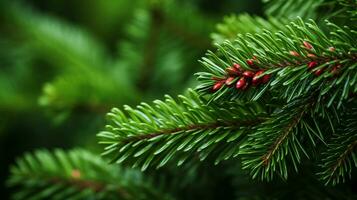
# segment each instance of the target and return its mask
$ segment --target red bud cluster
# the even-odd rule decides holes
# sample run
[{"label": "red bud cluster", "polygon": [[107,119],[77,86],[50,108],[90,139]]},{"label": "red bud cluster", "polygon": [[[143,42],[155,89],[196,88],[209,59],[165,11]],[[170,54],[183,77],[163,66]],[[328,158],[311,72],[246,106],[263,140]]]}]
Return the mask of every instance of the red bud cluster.
[{"label": "red bud cluster", "polygon": [[[247,59],[246,62],[247,64],[257,71],[244,70],[239,64],[235,63],[231,66],[226,69],[227,75],[223,78],[211,77],[215,82],[212,88],[213,91],[216,91],[220,89],[225,85],[228,87],[232,87],[235,83],[235,88],[239,90],[244,90],[250,86],[257,86],[261,84],[265,84],[271,79],[269,74],[261,76],[265,70],[259,70],[255,63],[259,63],[259,61],[254,55],[252,59]],[[314,69],[321,64],[321,60],[322,59],[318,60],[317,56],[309,51],[307,54],[307,56],[310,61],[307,62],[308,71],[309,70],[317,76],[319,76],[325,71],[327,67],[321,67],[323,68]],[[342,65],[337,63],[330,71],[331,74],[336,75],[339,73],[341,66]],[[308,42],[303,40],[303,47],[308,50],[312,50],[315,48]],[[295,51],[289,51],[289,54],[296,57],[302,57],[299,53]],[[335,47],[329,47],[328,50],[332,52],[335,51]]]},{"label": "red bud cluster", "polygon": [[[319,65],[319,62],[314,60],[307,63],[307,65],[308,69],[313,71],[313,72],[316,76],[320,76],[327,68],[328,67],[323,67],[315,70],[313,69]],[[341,64],[337,63],[330,71],[330,73],[334,75],[338,74],[340,67],[341,69]],[[308,53],[308,57],[312,58],[316,58],[316,55],[315,57],[311,56],[310,57]],[[331,47],[329,48],[334,50],[334,47]]]},{"label": "red bud cluster", "polygon": [[319,76],[324,72],[325,68],[324,66],[324,68],[320,68],[316,70],[313,69],[319,65],[320,64],[316,61],[310,61],[307,65],[308,69],[310,70],[314,70],[313,73],[317,76]]},{"label": "red bud cluster", "polygon": [[[215,82],[214,86],[212,88],[213,91],[216,91],[220,89],[225,85],[229,87],[233,86],[235,83],[235,88],[240,90],[244,90],[250,86],[250,85],[257,86],[261,84],[264,84],[268,82],[270,78],[270,75],[265,75],[261,76],[264,72],[264,70],[257,71],[255,72],[248,70],[244,70],[239,64],[235,63],[234,62],[233,66],[229,67],[226,69],[227,75],[225,78],[211,78],[216,81]],[[252,66],[255,64],[254,63],[253,59],[248,59],[247,64]]]}]

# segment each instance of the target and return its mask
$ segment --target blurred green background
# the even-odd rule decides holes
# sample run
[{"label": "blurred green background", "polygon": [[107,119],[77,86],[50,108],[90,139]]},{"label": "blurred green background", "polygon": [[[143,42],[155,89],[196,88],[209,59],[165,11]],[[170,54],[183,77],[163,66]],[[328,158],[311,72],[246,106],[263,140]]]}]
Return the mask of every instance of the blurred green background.
[{"label": "blurred green background", "polygon": [[4,1],[0,3],[0,156],[1,197],[8,198],[8,192],[3,185],[8,175],[8,166],[23,152],[40,148],[51,148],[60,147],[66,149],[78,146],[93,150],[99,154],[101,149],[96,140],[96,133],[104,127],[105,115],[112,107],[120,107],[126,103],[133,106],[143,101],[149,101],[161,97],[165,94],[175,95],[183,92],[186,88],[195,86],[194,73],[202,68],[197,61],[207,50],[213,48],[210,34],[214,31],[216,23],[220,22],[224,15],[245,12],[261,16],[262,4],[257,0],[175,0],[107,0],[103,1],[85,0],[68,1],[50,0]]}]

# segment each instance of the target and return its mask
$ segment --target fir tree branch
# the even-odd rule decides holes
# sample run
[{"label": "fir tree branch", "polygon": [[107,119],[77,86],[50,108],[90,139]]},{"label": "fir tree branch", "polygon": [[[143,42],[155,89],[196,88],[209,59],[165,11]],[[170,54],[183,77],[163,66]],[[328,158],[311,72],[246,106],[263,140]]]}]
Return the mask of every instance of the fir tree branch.
[{"label": "fir tree branch", "polygon": [[347,9],[347,13],[349,13],[352,19],[353,20],[357,20],[357,1],[355,0],[339,0],[339,3]]},{"label": "fir tree branch", "polygon": [[293,119],[290,124],[288,124],[286,128],[274,143],[269,149],[269,151],[262,157],[263,163],[266,167],[268,165],[274,154],[280,147],[282,144],[288,137],[292,132],[293,128],[295,128],[302,118],[304,114],[305,111],[298,114],[298,116],[294,118]]},{"label": "fir tree branch", "polygon": [[[274,95],[287,100],[288,102],[301,96],[308,94],[317,89],[321,90],[318,98],[322,98],[331,94],[328,105],[332,105],[333,102],[338,102],[340,106],[342,101],[348,98],[348,95],[356,90],[355,80],[357,55],[356,48],[356,32],[347,27],[341,28],[331,23],[327,22],[331,29],[330,37],[322,32],[313,21],[306,23],[300,21],[286,26],[286,31],[274,33],[267,31],[253,35],[252,34],[238,35],[237,39],[233,42],[228,41],[218,46],[218,53],[208,52],[207,57],[202,59],[201,62],[209,71],[197,73],[199,79],[201,83],[197,89],[203,94],[211,94],[212,101],[220,99],[231,99],[242,98],[250,100],[257,100],[268,91]],[[340,83],[348,81],[350,85]]]},{"label": "fir tree branch", "polygon": [[[51,82],[44,84],[43,89],[43,93],[38,100],[39,104],[49,110],[57,113],[69,111],[78,111],[90,113],[101,113],[106,112],[117,103],[133,100],[137,98],[135,91],[129,92],[125,92],[128,88],[124,87],[125,84],[118,83],[114,77],[108,77],[106,73],[90,69],[83,69],[81,70],[74,70],[71,72],[59,76]],[[120,90],[121,92],[116,92]]]},{"label": "fir tree branch", "polygon": [[222,44],[225,40],[234,41],[238,34],[257,33],[261,33],[265,31],[263,30],[268,30],[272,32],[281,31],[286,30],[285,24],[286,24],[285,20],[279,20],[270,16],[268,19],[266,19],[256,16],[251,16],[247,14],[242,14],[240,15],[235,15],[225,16],[222,23],[216,24],[216,31],[210,35],[213,40],[213,44]]},{"label": "fir tree branch", "polygon": [[[9,9],[5,10],[9,17],[5,22],[14,26],[19,30],[17,34],[21,37],[23,43],[30,46],[37,53],[30,52],[42,60],[46,60],[50,65],[58,70],[59,74],[53,81],[45,85],[43,94],[39,99],[40,104],[47,107],[52,111],[67,111],[80,105],[87,105],[102,104],[110,107],[115,103],[122,103],[135,100],[137,92],[127,79],[123,78],[118,79],[114,71],[119,69],[114,69],[109,57],[106,56],[103,46],[88,33],[69,24],[52,17],[42,15],[27,7],[14,3],[9,5]],[[123,91],[118,94],[118,90]],[[121,74],[125,73],[121,70]]]},{"label": "fir tree branch", "polygon": [[341,167],[342,163],[346,162],[347,157],[355,151],[355,149],[357,146],[357,140],[354,141],[350,144],[348,145],[346,149],[340,156],[337,160],[336,164],[331,167],[332,174],[335,174],[337,169]]},{"label": "fir tree branch", "polygon": [[[49,184],[50,185],[61,185],[65,188],[76,188],[78,191],[80,193],[87,190],[90,190],[96,193],[106,192],[104,191],[108,190],[108,187],[112,187],[110,184],[99,181],[93,180],[86,180],[80,179],[81,173],[79,170],[74,169],[72,172],[72,177],[70,178],[64,178],[60,176],[54,176],[48,177],[40,176],[36,176],[24,173],[22,174],[17,174],[15,175],[20,176],[25,179],[29,179],[34,181],[38,180],[39,181],[43,181]],[[132,195],[128,193],[129,192],[119,186],[115,186],[115,187],[110,189],[110,190],[121,198],[126,199],[133,199]],[[11,185],[14,183],[8,183]]]},{"label": "fir tree branch", "polygon": [[288,167],[291,162],[295,171],[298,171],[298,166],[301,162],[302,157],[301,154],[309,157],[307,150],[307,142],[310,142],[314,146],[318,143],[314,140],[323,140],[323,136],[320,129],[313,121],[319,118],[318,113],[320,112],[319,108],[316,104],[317,99],[313,96],[296,100],[286,105],[271,115],[270,119],[255,127],[253,131],[248,136],[247,142],[241,145],[240,154],[242,156],[244,169],[250,169],[251,177],[271,181],[278,173],[282,179],[288,179]]},{"label": "fir tree branch", "polygon": [[84,150],[77,149],[66,152],[62,150],[56,150],[52,152],[41,150],[26,154],[25,156],[17,160],[16,165],[12,166],[11,171],[11,176],[8,181],[8,185],[12,187],[21,187],[20,191],[14,193],[13,197],[17,199],[46,199],[50,198],[61,199],[69,199],[94,197],[97,199],[148,199],[156,198],[163,199],[168,199],[167,195],[159,194],[158,191],[153,189],[151,185],[143,181],[140,173],[132,170],[126,170],[116,167],[107,165],[106,161]]},{"label": "fir tree branch", "polygon": [[[126,78],[130,80],[139,87],[150,90],[151,95],[156,92],[161,92],[167,90],[171,90],[181,91],[183,79],[186,78],[187,70],[191,71],[193,69],[188,61],[193,59],[193,57],[199,50],[190,47],[186,40],[171,33],[168,29],[168,21],[172,23],[162,8],[159,6],[153,8],[155,11],[144,10],[140,9],[135,13],[134,18],[130,24],[126,29],[127,38],[120,42],[119,51],[120,56],[117,61],[118,65],[124,68],[129,74]],[[164,78],[169,74],[176,74],[168,78]]]},{"label": "fir tree branch", "polygon": [[258,124],[262,122],[264,120],[262,119],[256,118],[258,119],[243,121],[234,121],[230,122],[226,121],[222,122],[217,121],[215,122],[203,124],[193,124],[182,127],[165,130],[160,131],[155,133],[148,133],[144,135],[132,136],[127,138],[123,143],[128,142],[140,140],[145,139],[150,139],[158,136],[165,135],[173,134],[179,132],[193,131],[200,130],[207,130],[211,129],[213,130],[219,128],[228,128],[239,129],[240,127],[247,126],[253,126]]},{"label": "fir tree branch", "polygon": [[244,139],[248,129],[260,123],[264,120],[264,109],[258,104],[242,104],[238,102],[233,102],[221,105],[219,104],[206,105],[206,100],[198,96],[198,94],[191,90],[186,96],[179,96],[179,101],[174,100],[167,95],[165,102],[155,100],[153,106],[143,103],[135,109],[125,106],[126,113],[114,108],[108,115],[112,121],[111,125],[107,125],[107,130],[98,134],[101,143],[106,145],[104,154],[110,154],[114,162],[127,162],[134,166],[140,166],[144,171],[149,165],[163,166],[170,160],[176,161],[178,165],[182,165],[188,158],[197,154],[202,161],[210,155],[216,159],[216,163],[237,155],[239,147],[239,143]]},{"label": "fir tree branch", "polygon": [[274,16],[278,18],[294,18],[297,16],[299,16],[305,19],[312,18],[316,18],[317,14],[317,9],[327,0],[272,0],[264,0],[265,3],[266,1],[266,6],[265,13],[269,16]]},{"label": "fir tree branch", "polygon": [[[204,50],[210,47],[210,41],[206,34],[211,32],[214,26],[214,21],[210,17],[205,15],[198,9],[193,7],[189,3],[183,2],[168,1],[163,3],[163,14],[165,15],[164,22],[164,29],[168,31],[170,35],[172,35],[188,44],[189,44],[189,48],[193,48],[201,50]],[[180,11],[178,13],[178,7],[180,7]]]},{"label": "fir tree branch", "polygon": [[203,38],[202,37],[202,36],[185,30],[185,28],[181,26],[183,25],[177,23],[174,21],[167,20],[163,23],[165,23],[165,27],[172,35],[176,35],[183,38],[186,41],[192,46],[195,47],[202,49],[205,49],[209,47],[210,46],[210,42],[209,39]]},{"label": "fir tree branch", "polygon": [[322,171],[316,174],[320,177],[320,179],[324,181],[326,185],[330,184],[335,185],[346,181],[346,176],[351,178],[352,170],[357,168],[357,161],[356,157],[357,147],[357,120],[356,122],[357,114],[357,109],[354,107],[345,111],[341,120],[342,122],[341,126],[337,130],[337,131],[334,135],[330,140],[327,146],[327,150],[321,155],[323,155],[320,166]]}]

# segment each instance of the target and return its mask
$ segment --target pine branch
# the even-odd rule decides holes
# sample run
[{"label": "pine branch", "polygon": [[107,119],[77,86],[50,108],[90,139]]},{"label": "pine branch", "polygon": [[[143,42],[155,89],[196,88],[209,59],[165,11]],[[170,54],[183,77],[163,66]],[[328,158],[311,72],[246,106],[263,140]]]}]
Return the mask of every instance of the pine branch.
[{"label": "pine branch", "polygon": [[[163,2],[163,14],[165,15],[164,22],[164,28],[172,35],[176,37],[174,38],[180,39],[186,43],[189,44],[190,48],[194,48],[198,50],[204,50],[210,47],[210,41],[207,34],[213,31],[215,21],[208,16],[204,15],[200,10],[192,6],[192,4],[184,2],[166,1],[168,2]],[[180,12],[177,12],[178,8],[180,9]]]},{"label": "pine branch", "polygon": [[[19,30],[16,34],[20,36],[23,43],[30,45],[33,51],[31,55],[47,61],[51,67],[55,67],[59,72],[57,77],[51,82],[44,86],[44,93],[39,100],[41,105],[55,111],[67,111],[80,105],[87,108],[92,108],[99,104],[105,107],[111,107],[114,103],[123,103],[135,100],[137,92],[128,79],[122,78],[118,79],[118,74],[125,77],[125,71],[118,68],[110,62],[111,58],[106,56],[103,46],[90,35],[83,30],[76,28],[69,24],[52,17],[42,15],[24,6],[15,3],[10,5],[10,9],[6,10],[9,16],[7,23],[11,23]],[[119,90],[123,92],[118,93]],[[86,110],[90,112],[93,110]]]},{"label": "pine branch", "polygon": [[357,1],[355,0],[323,0],[326,1],[322,4],[321,13],[324,13],[326,16],[326,18],[337,20],[339,20],[339,23],[342,24],[351,25],[349,26],[355,27],[354,25],[354,21],[357,20],[357,11],[356,13],[357,5]]},{"label": "pine branch", "polygon": [[[204,51],[203,46],[207,47],[208,36],[206,36],[209,31],[212,24],[209,19],[203,18],[200,13],[188,8],[185,4],[178,4],[170,1],[157,3],[151,2],[147,9],[137,9],[132,20],[125,29],[125,39],[119,42],[119,55],[117,60],[117,64],[126,70],[128,79],[140,88],[151,95],[155,93],[162,93],[163,91],[178,92],[186,88],[182,81],[191,77],[188,75],[193,73],[197,64],[190,62],[196,59],[198,54]],[[176,74],[168,79],[162,78],[169,74]],[[176,13],[177,9],[181,9],[181,13]],[[161,88],[156,86],[161,84]]]},{"label": "pine branch", "polygon": [[167,95],[165,102],[155,100],[153,106],[143,103],[135,109],[125,106],[126,113],[114,108],[108,115],[112,122],[111,125],[107,125],[107,130],[98,134],[101,144],[106,144],[104,155],[110,154],[113,161],[119,163],[124,161],[134,166],[140,166],[143,171],[149,166],[155,166],[160,167],[166,164],[170,160],[178,165],[182,165],[187,159],[197,157],[201,160],[206,159],[209,155],[216,159],[216,164],[222,160],[237,156],[239,145],[244,139],[249,128],[264,121],[264,110],[257,104],[242,104],[238,102],[233,102],[221,105],[219,104],[206,105],[207,101],[199,96],[194,91],[190,90],[186,96],[179,96],[180,101],[176,101]]},{"label": "pine branch", "polygon": [[74,111],[80,111],[86,113],[98,113],[102,114],[110,110],[111,107],[118,103],[123,103],[137,99],[138,95],[136,92],[131,90],[132,87],[121,81],[118,81],[113,74],[93,69],[84,69],[76,70],[74,69],[69,72],[62,74],[57,77],[52,81],[45,84],[44,83],[42,95],[39,97],[38,101],[40,105],[51,111],[59,112]]},{"label": "pine branch", "polygon": [[265,12],[267,15],[272,16],[279,18],[294,18],[297,16],[299,16],[305,19],[314,18],[316,18],[317,14],[317,9],[327,0],[264,0],[265,4],[266,2],[266,7]]},{"label": "pine branch", "polygon": [[301,120],[305,113],[303,112],[302,112],[297,115],[299,116],[294,117],[292,120],[283,131],[282,133],[277,139],[271,147],[270,147],[268,152],[262,157],[263,163],[263,165],[267,166],[270,162],[272,159],[272,158],[276,152],[288,137],[293,131],[293,130]]},{"label": "pine branch", "polygon": [[257,100],[268,91],[275,96],[290,101],[320,89],[319,100],[329,95],[330,99],[327,105],[331,105],[335,102],[341,103],[357,90],[356,79],[356,61],[357,57],[356,48],[356,32],[347,27],[341,28],[327,21],[331,31],[328,36],[321,31],[314,22],[304,23],[300,21],[286,26],[286,30],[275,33],[264,31],[264,33],[239,35],[233,43],[228,41],[218,46],[218,52],[214,53],[209,51],[206,58],[202,58],[201,62],[208,72],[196,73],[201,83],[197,89],[201,94],[211,94],[211,102],[220,99],[240,99]]},{"label": "pine branch", "polygon": [[288,180],[275,180],[272,182],[252,181],[241,169],[241,165],[230,164],[227,170],[231,178],[233,177],[232,183],[234,188],[239,188],[239,190],[235,190],[236,199],[283,199],[304,200],[327,199],[342,199],[347,200],[356,198],[356,195],[352,188],[343,186],[341,187],[327,187],[318,180],[313,172],[314,170],[312,166],[308,164],[304,166],[299,174],[290,174]]},{"label": "pine branch", "polygon": [[104,63],[106,62],[105,52],[103,46],[89,34],[83,30],[74,27],[74,26],[50,16],[41,15],[34,10],[18,3],[13,3],[9,5],[9,9],[5,10],[9,17],[6,23],[10,23],[22,32],[18,33],[13,33],[19,35],[27,44],[31,44],[35,50],[46,58],[57,61],[59,65],[55,65],[60,68],[73,67],[81,67],[85,68],[89,67],[98,68],[102,68]]},{"label": "pine branch", "polygon": [[270,119],[255,128],[248,136],[247,142],[242,145],[241,144],[240,155],[242,155],[244,169],[250,169],[250,172],[253,178],[271,181],[277,173],[282,178],[287,180],[289,167],[287,163],[293,164],[294,170],[298,172],[298,166],[301,162],[302,154],[309,158],[306,148],[306,141],[310,141],[312,145],[316,145],[316,140],[323,140],[323,136],[320,129],[316,123],[314,123],[318,116],[319,110],[316,110],[316,100],[312,97],[308,97],[308,98],[296,100],[288,104],[271,115]]},{"label": "pine branch", "polygon": [[265,13],[269,16],[273,16],[279,18],[287,18],[294,19],[298,16],[304,19],[314,19],[318,21],[327,19],[332,20],[339,20],[340,24],[345,24],[353,26],[353,21],[356,20],[356,16],[357,0],[294,0],[263,0],[266,2],[266,6]]},{"label": "pine branch", "polygon": [[326,185],[330,184],[335,185],[346,181],[346,177],[351,178],[352,170],[357,168],[357,161],[356,157],[357,147],[357,108],[349,108],[344,115],[342,119],[342,124],[335,135],[330,139],[327,150],[323,154],[322,160],[320,166],[322,171],[318,173],[319,177],[324,181]]},{"label": "pine branch", "polygon": [[[20,112],[33,112],[37,109],[33,106],[36,102],[37,95],[32,90],[36,88],[36,84],[32,80],[35,70],[25,65],[29,62],[31,56],[27,53],[26,45],[17,43],[8,39],[2,38],[0,41],[0,69],[0,112],[7,114],[3,114],[0,121],[4,121],[8,114],[16,114]],[[26,84],[26,88],[22,86]]]},{"label": "pine branch", "polygon": [[238,34],[257,33],[261,33],[265,30],[269,30],[273,32],[286,30],[284,20],[279,20],[270,16],[268,19],[266,19],[256,16],[251,16],[247,14],[242,14],[240,15],[232,15],[224,17],[223,22],[218,24],[215,32],[210,35],[213,40],[213,44],[222,44],[225,40],[234,41]]},{"label": "pine branch", "polygon": [[17,187],[21,189],[12,195],[14,199],[80,199],[85,199],[89,198],[102,199],[168,199],[168,197],[160,193],[144,180],[139,172],[131,170],[125,170],[118,167],[107,165],[106,161],[84,150],[77,149],[69,151],[57,150],[51,152],[44,150],[39,150],[32,153],[28,153],[23,157],[17,160],[15,165],[11,167],[11,176],[8,181],[8,185],[12,187]]},{"label": "pine branch", "polygon": [[339,3],[347,9],[347,13],[349,13],[352,18],[352,20],[357,20],[357,1],[355,0],[339,0]]},{"label": "pine branch", "polygon": [[[166,25],[165,17],[161,10],[149,12],[146,10],[138,9],[135,13],[134,18],[126,29],[126,39],[120,42],[119,47],[119,56],[117,62],[118,66],[120,66],[128,73],[127,78],[132,81],[133,85],[137,85],[143,88],[152,95],[153,93],[176,89],[177,90],[184,88],[183,79],[188,70],[193,70],[187,61],[191,60],[193,52],[197,51],[194,49],[187,49],[186,44],[169,34],[165,27]],[[175,76],[171,76],[170,79],[163,79],[168,74],[175,74]],[[164,80],[165,84],[161,84]],[[177,86],[181,84],[181,88]],[[161,87],[157,87],[157,85],[161,85]]]}]

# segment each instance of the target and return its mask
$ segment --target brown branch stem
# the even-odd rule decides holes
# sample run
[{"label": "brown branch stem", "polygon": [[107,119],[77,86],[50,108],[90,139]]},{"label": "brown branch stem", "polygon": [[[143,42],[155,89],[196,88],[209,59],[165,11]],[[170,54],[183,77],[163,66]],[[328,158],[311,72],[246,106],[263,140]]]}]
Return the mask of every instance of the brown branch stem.
[{"label": "brown branch stem", "polygon": [[340,167],[343,162],[347,157],[354,149],[355,148],[357,147],[357,140],[354,141],[349,145],[348,146],[346,150],[345,150],[343,154],[341,154],[337,160],[336,164],[331,167],[332,173],[333,174],[335,174],[336,170]]},{"label": "brown branch stem", "polygon": [[253,120],[239,121],[233,122],[235,121],[227,122],[215,122],[203,124],[194,124],[183,127],[165,130],[159,131],[155,133],[149,133],[130,137],[123,141],[125,144],[125,142],[129,142],[135,140],[149,139],[157,136],[169,134],[173,134],[178,132],[202,129],[213,129],[221,127],[234,127],[249,126],[253,126],[263,122],[265,118],[260,118]]},{"label": "brown branch stem", "polygon": [[[49,178],[49,182],[56,184],[61,183],[67,184],[68,185],[72,185],[81,190],[89,189],[95,192],[100,192],[104,190],[105,190],[107,184],[101,182],[97,182],[92,180],[86,180],[74,178],[70,179],[67,179],[58,177],[54,177],[50,179]],[[123,188],[117,187],[116,188],[114,191],[115,192],[125,199],[131,199],[131,195],[125,190]]]}]

